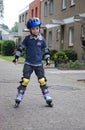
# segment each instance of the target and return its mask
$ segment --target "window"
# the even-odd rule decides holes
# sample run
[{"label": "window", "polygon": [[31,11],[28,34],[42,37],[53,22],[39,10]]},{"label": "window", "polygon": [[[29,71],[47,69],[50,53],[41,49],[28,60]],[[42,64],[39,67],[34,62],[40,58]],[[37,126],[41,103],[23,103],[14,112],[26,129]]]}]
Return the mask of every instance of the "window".
[{"label": "window", "polygon": [[81,36],[83,39],[84,35],[84,27],[82,25],[81,30]]},{"label": "window", "polygon": [[62,9],[66,9],[66,3],[67,1],[66,0],[62,0]]},{"label": "window", "polygon": [[37,17],[38,13],[38,8],[36,6],[35,11],[35,17]]},{"label": "window", "polygon": [[59,41],[60,39],[60,29],[57,29],[56,32],[56,41]]},{"label": "window", "polygon": [[22,22],[24,22],[24,13],[22,16]]},{"label": "window", "polygon": [[19,16],[19,23],[21,23],[21,16]]},{"label": "window", "polygon": [[44,16],[48,16],[48,6],[47,2],[45,2],[44,7]]},{"label": "window", "polygon": [[34,15],[34,9],[32,9],[31,14],[32,18]]},{"label": "window", "polygon": [[85,25],[82,25],[81,28],[81,37],[82,41],[82,45],[85,49]]},{"label": "window", "polygon": [[27,23],[28,17],[28,13],[26,11],[25,16],[25,25]]},{"label": "window", "polygon": [[50,0],[49,7],[49,13],[52,14],[53,14],[54,10],[54,7],[53,0]]},{"label": "window", "polygon": [[49,31],[48,40],[48,46],[51,47],[52,45],[52,31]]},{"label": "window", "polygon": [[0,31],[0,40],[2,40],[2,31]]},{"label": "window", "polygon": [[73,46],[74,40],[74,29],[73,28],[69,28],[69,46]]},{"label": "window", "polygon": [[71,6],[75,5],[75,0],[71,0]]}]

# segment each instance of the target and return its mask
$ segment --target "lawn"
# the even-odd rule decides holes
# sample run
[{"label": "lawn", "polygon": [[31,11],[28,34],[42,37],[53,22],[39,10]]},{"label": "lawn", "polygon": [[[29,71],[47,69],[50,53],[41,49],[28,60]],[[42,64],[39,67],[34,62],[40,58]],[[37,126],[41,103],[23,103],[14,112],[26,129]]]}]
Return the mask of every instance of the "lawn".
[{"label": "lawn", "polygon": [[[14,58],[14,56],[1,56],[0,54],[0,58],[8,61],[12,62]],[[24,63],[24,58],[22,57],[19,58],[19,63]]]}]

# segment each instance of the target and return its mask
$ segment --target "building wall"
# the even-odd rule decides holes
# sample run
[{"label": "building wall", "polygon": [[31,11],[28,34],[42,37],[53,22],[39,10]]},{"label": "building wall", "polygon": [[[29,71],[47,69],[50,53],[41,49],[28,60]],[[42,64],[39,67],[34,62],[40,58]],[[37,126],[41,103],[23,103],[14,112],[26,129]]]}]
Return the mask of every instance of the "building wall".
[{"label": "building wall", "polygon": [[[28,18],[37,17],[41,18],[42,22],[42,26],[44,26],[47,28],[44,28],[42,32],[50,49],[63,50],[72,49],[76,51],[78,55],[78,59],[81,60],[83,55],[84,58],[85,56],[85,51],[84,46],[82,49],[81,32],[81,26],[85,24],[85,20],[83,23],[82,21],[79,23],[74,21],[73,17],[78,14],[84,14],[85,12],[85,7],[84,9],[85,1],[83,0],[75,0],[75,4],[73,5],[70,4],[71,0],[67,0],[66,7],[67,8],[62,9],[62,1],[64,0],[53,0],[53,10],[51,10],[52,12],[50,13],[50,1],[52,0],[41,0],[43,1],[38,0],[34,0],[33,2],[29,4],[29,7]],[[22,30],[26,27],[25,24],[26,23],[22,21],[21,24],[19,21],[19,34],[21,37],[25,37],[27,34],[27,32],[23,32]],[[74,34],[73,45],[69,45],[69,32],[70,28],[73,28],[74,32]],[[52,21],[53,19],[59,20],[64,23],[62,25],[61,23],[53,24]],[[46,1],[47,3],[47,7],[46,9],[48,9],[48,15],[45,14],[45,5]],[[84,40],[85,38],[85,31],[84,33]],[[50,36],[51,34],[52,38],[48,36]],[[23,15],[23,13],[19,14],[22,15]]]},{"label": "building wall", "polygon": [[[85,7],[84,9],[85,1],[81,0],[82,1],[78,0],[75,0],[75,4],[71,6],[71,0],[67,0],[66,8],[64,9],[62,9],[62,0],[53,0],[54,4],[54,10],[53,14],[49,14],[49,2],[47,7],[48,9],[48,15],[46,16],[44,16],[44,8],[45,2],[48,0],[44,0],[42,1],[41,2],[41,19],[43,23],[43,26],[47,26],[45,25],[50,24],[52,23],[52,19],[63,20],[64,22],[64,24],[62,25],[57,26],[57,27],[55,26],[54,28],[50,28],[50,27],[46,29],[43,33],[45,32],[45,37],[49,47],[51,48],[50,49],[62,50],[71,49],[72,49],[76,51],[78,55],[78,59],[81,60],[82,58],[82,54],[84,54],[85,56],[85,50],[83,47],[82,49],[81,34],[81,29],[82,21],[81,23],[75,22],[74,21],[73,17],[77,14],[81,14],[85,13]],[[69,29],[72,28],[74,29],[74,37],[73,44],[71,47],[69,44]],[[49,31],[52,31],[52,44],[50,47],[49,45],[48,39],[49,35]],[[58,34],[60,38],[57,40],[56,40],[57,35],[57,31],[58,29]]]},{"label": "building wall", "polygon": [[[53,7],[54,5],[53,9],[54,7],[53,14],[50,14],[49,11],[49,3],[50,5],[49,1],[47,5],[48,10],[48,14],[49,15],[45,16],[44,11],[44,5],[46,1],[47,3],[47,0],[43,0],[45,1],[41,1],[41,18],[43,26],[50,24],[52,24],[52,19],[60,19],[61,11],[61,1],[59,0],[57,0],[57,3],[56,0],[54,0],[54,4]],[[57,34],[57,30],[60,30],[60,26],[56,26],[58,27],[55,27],[51,28],[53,27],[48,27],[46,30],[46,36],[45,36],[47,43],[50,49],[53,49],[60,50],[60,44],[59,46],[60,40],[61,39],[57,39]],[[48,41],[49,37],[49,32],[52,31],[52,44],[49,46],[49,39]],[[59,34],[58,35],[60,35],[60,31]]]},{"label": "building wall", "polygon": [[[80,60],[82,59],[82,55],[84,54],[85,56],[85,51],[82,47],[81,34],[81,27],[82,23],[74,22],[70,23],[69,23],[65,25],[64,36],[64,48],[62,49],[72,49],[76,51],[77,53],[79,61]],[[61,10],[61,18],[63,19],[72,17],[76,15],[76,14],[80,14],[85,13],[85,10],[83,4],[85,4],[85,1],[81,0],[82,1],[78,0],[76,2],[75,0],[75,5],[71,6],[70,3],[70,1],[67,1],[67,6],[65,10]],[[69,46],[68,42],[69,44],[69,28],[72,27],[74,28],[74,45],[73,46]]]},{"label": "building wall", "polygon": [[40,19],[40,12],[41,14],[40,9],[40,0],[35,0],[29,4],[29,12],[28,17],[30,18],[35,17],[39,17]]},{"label": "building wall", "polygon": [[26,7],[20,11],[19,18],[18,30],[19,42],[20,43],[21,43],[25,36],[29,34],[28,33],[26,30],[27,29],[26,25],[28,18],[28,13],[29,9],[28,11],[28,6]]},{"label": "building wall", "polygon": [[[74,16],[75,15],[80,13],[84,13],[85,11],[84,7],[85,3],[85,1],[81,0],[75,0],[75,4],[71,6],[70,0],[67,0],[67,2],[66,9],[62,9],[61,7],[61,16],[60,14],[61,18],[62,19]],[[60,0],[61,2],[63,1],[61,0]]]}]

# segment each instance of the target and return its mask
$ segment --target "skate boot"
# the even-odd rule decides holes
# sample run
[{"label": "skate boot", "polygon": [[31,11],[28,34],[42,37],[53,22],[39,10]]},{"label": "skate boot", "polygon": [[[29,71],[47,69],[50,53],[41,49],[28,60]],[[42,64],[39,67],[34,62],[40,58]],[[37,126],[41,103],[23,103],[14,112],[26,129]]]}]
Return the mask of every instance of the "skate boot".
[{"label": "skate boot", "polygon": [[46,88],[44,91],[44,97],[46,101],[47,104],[51,107],[53,107],[52,98],[49,94],[49,92]]},{"label": "skate boot", "polygon": [[15,107],[18,107],[23,97],[24,93],[24,91],[23,90],[19,90],[15,100]]}]

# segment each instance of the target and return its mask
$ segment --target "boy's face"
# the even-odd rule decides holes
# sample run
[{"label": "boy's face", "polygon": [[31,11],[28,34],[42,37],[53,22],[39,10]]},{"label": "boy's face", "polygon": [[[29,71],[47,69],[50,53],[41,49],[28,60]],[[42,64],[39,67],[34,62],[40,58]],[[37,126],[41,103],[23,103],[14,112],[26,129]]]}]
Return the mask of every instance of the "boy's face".
[{"label": "boy's face", "polygon": [[34,26],[36,27],[32,27],[30,30],[32,34],[32,35],[37,36],[39,33],[40,27],[38,26]]}]

